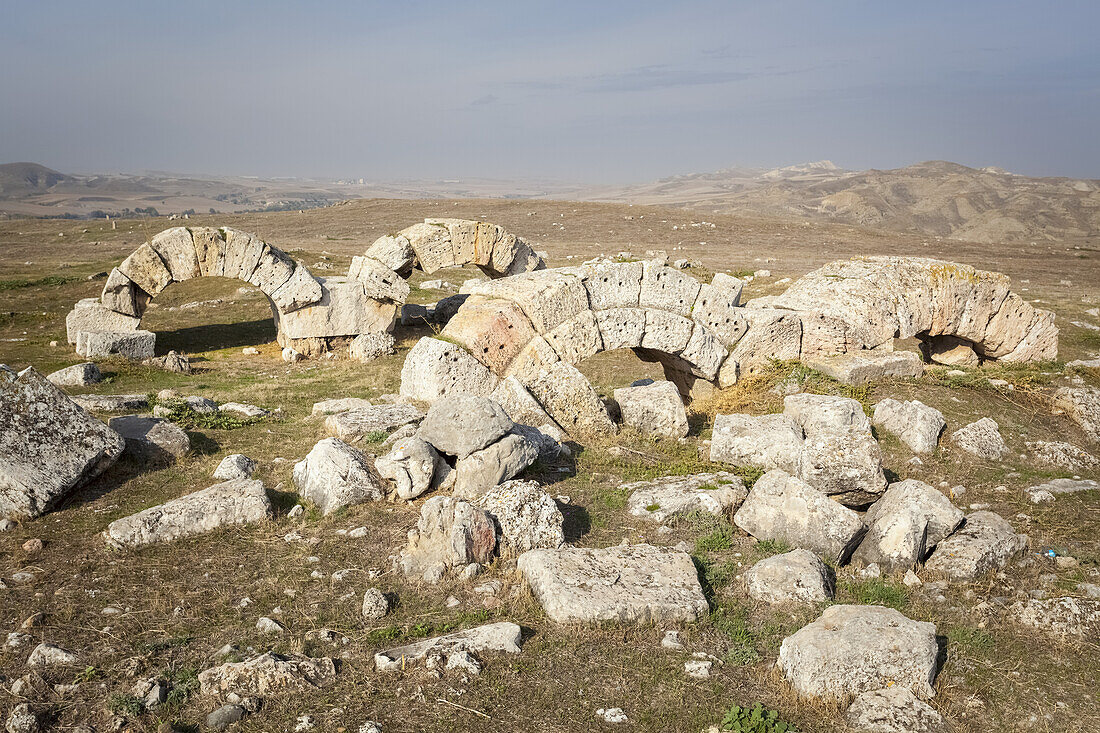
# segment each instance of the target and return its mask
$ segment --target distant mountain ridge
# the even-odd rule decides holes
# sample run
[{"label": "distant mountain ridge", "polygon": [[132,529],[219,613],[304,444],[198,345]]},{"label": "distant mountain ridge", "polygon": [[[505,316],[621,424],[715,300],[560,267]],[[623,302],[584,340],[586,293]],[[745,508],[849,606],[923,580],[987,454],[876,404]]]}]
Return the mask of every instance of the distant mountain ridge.
[{"label": "distant mountain ridge", "polygon": [[7,196],[18,195],[22,193],[42,192],[61,182],[69,180],[69,176],[36,163],[22,162],[0,164],[0,195]]},{"label": "distant mountain ridge", "polygon": [[665,179],[649,184],[596,191],[588,198],[650,204],[679,205],[708,211],[786,216],[835,221],[896,231],[919,232],[936,236],[982,242],[1006,242],[1040,240],[1083,240],[1100,236],[1100,180],[1027,177],[992,167],[977,169],[946,161],[929,161],[891,170],[846,171],[827,161],[770,170],[736,169]]}]

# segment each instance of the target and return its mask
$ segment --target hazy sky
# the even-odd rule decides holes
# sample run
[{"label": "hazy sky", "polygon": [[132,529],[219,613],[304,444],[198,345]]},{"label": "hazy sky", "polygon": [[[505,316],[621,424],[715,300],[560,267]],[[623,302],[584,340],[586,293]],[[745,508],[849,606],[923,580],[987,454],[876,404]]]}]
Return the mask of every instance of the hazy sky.
[{"label": "hazy sky", "polygon": [[386,2],[69,2],[0,0],[0,162],[36,161],[66,172],[110,172],[152,169],[197,173],[353,177],[381,180],[409,178],[549,178],[581,182],[626,182],[741,165],[781,165],[827,158],[846,168],[894,167],[928,159],[948,159],[976,166],[997,165],[1026,174],[1100,177],[1100,5],[1098,0],[1044,2],[1001,0],[678,2],[612,1]]}]

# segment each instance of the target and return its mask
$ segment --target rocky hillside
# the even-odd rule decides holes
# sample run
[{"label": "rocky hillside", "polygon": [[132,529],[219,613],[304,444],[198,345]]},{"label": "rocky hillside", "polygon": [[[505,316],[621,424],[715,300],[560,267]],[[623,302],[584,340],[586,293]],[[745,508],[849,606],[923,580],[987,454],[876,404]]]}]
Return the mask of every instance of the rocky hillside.
[{"label": "rocky hillside", "polygon": [[0,195],[7,197],[15,197],[32,193],[40,193],[63,181],[68,180],[69,176],[36,163],[18,162],[16,163],[0,164]]},{"label": "rocky hillside", "polygon": [[711,174],[683,176],[617,191],[603,191],[592,197],[639,203],[675,204],[724,213],[749,213],[824,219],[896,231],[906,231],[980,242],[1010,242],[1044,240],[1081,240],[1095,237],[1100,230],[1100,179],[1030,178],[994,168],[976,169],[945,161],[931,161],[892,170],[845,171],[825,162],[768,171],[732,169]]}]

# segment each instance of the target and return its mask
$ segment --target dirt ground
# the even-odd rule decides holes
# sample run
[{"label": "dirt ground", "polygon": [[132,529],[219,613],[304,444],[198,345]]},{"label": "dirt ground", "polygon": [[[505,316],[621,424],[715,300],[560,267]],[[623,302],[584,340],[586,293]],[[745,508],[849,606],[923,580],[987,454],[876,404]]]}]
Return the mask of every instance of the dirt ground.
[{"label": "dirt ground", "polygon": [[[162,723],[197,731],[216,702],[198,694],[195,676],[226,643],[243,659],[270,649],[340,657],[336,684],[314,693],[270,698],[235,731],[293,731],[298,715],[312,714],[320,731],[356,731],[365,720],[379,720],[384,731],[701,731],[732,705],[764,704],[803,731],[844,731],[843,709],[794,698],[773,667],[781,640],[818,615],[821,609],[770,609],[749,600],[738,578],[754,561],[781,548],[760,545],[725,520],[683,518],[669,535],[625,512],[624,481],[722,468],[698,458],[716,411],[776,412],[784,388],[851,394],[869,406],[883,397],[917,398],[945,413],[949,432],[987,414],[997,420],[1013,454],[1000,463],[977,460],[943,442],[936,455],[915,467],[908,447],[880,433],[888,475],[967,489],[962,506],[986,504],[1031,538],[1025,562],[976,583],[942,586],[922,571],[925,586],[907,589],[897,577],[861,581],[850,568],[838,568],[838,602],[891,604],[912,618],[935,622],[946,654],[932,703],[958,732],[1100,730],[1100,639],[1055,640],[1013,624],[1005,608],[1037,588],[1051,595],[1080,595],[1079,582],[1100,583],[1100,496],[1092,491],[1033,506],[1021,491],[1049,477],[1071,475],[1035,464],[1024,442],[1060,439],[1099,452],[1071,421],[1052,412],[1043,395],[1053,386],[1074,381],[1100,385],[1096,370],[1063,371],[1061,364],[967,370],[963,377],[935,368],[918,380],[896,380],[853,391],[796,365],[781,365],[692,409],[692,433],[685,442],[655,441],[625,433],[613,441],[574,445],[573,457],[530,470],[560,500],[570,542],[595,547],[642,541],[691,544],[710,598],[711,617],[680,629],[686,648],[721,658],[709,680],[689,680],[682,667],[691,654],[661,648],[665,627],[563,627],[550,623],[504,559],[473,584],[449,580],[435,587],[409,583],[389,568],[422,504],[375,502],[323,517],[311,509],[293,520],[292,468],[325,433],[322,421],[309,417],[313,401],[348,396],[371,398],[397,391],[405,353],[427,329],[398,328],[398,353],[365,365],[343,359],[282,363],[266,303],[259,291],[213,277],[172,285],[151,305],[142,326],[158,332],[158,353],[174,347],[193,356],[196,372],[182,376],[124,363],[103,363],[109,382],[80,392],[149,394],[161,389],[282,409],[280,415],[247,424],[193,423],[193,453],[170,467],[147,471],[125,459],[57,510],[0,535],[0,631],[30,633],[33,644],[0,650],[0,713],[20,701],[8,692],[34,644],[47,640],[79,653],[79,668],[49,671],[32,696],[53,729],[156,731]],[[1100,304],[1100,252],[1062,244],[984,245],[826,225],[712,215],[655,207],[510,200],[438,201],[374,200],[288,213],[190,218],[189,225],[234,225],[294,254],[320,275],[339,274],[378,237],[433,215],[493,220],[549,253],[551,267],[629,250],[637,258],[654,249],[697,263],[694,273],[772,271],[746,288],[747,298],[780,292],[791,279],[833,259],[876,254],[935,256],[1007,273],[1024,296],[1056,312],[1062,331],[1060,361],[1097,356],[1100,318],[1087,312]],[[117,221],[0,220],[0,363],[49,371],[81,361],[65,343],[64,316],[78,298],[98,295],[103,281],[86,279],[111,268],[151,235],[178,222],[159,219]],[[274,521],[131,552],[109,551],[99,533],[115,519],[215,483],[210,475],[223,455],[239,452],[252,457],[279,510]],[[524,651],[515,657],[488,657],[481,676],[375,673],[373,653],[409,640],[499,619],[511,619],[525,628]],[[627,351],[594,356],[581,367],[603,393],[658,371]],[[129,693],[137,678],[165,677],[174,691],[165,705],[143,712]],[[373,585],[396,597],[395,609],[380,622],[364,622],[359,612],[363,592]],[[631,723],[612,727],[595,718],[596,708],[622,707]],[[289,631],[273,638],[254,629],[262,615],[278,617]],[[1077,567],[1058,567],[1038,554],[1048,548],[1077,559]],[[494,577],[505,585],[494,598],[477,592],[474,586]],[[307,636],[326,627],[348,641],[330,645]],[[431,302],[446,294],[414,287],[411,302]],[[20,546],[36,536],[46,547],[31,557]],[[459,285],[473,271],[432,274]],[[21,568],[36,576],[23,586],[9,580]],[[366,538],[349,539],[347,530],[368,527]],[[1014,389],[992,387],[988,377],[1006,379]]]}]

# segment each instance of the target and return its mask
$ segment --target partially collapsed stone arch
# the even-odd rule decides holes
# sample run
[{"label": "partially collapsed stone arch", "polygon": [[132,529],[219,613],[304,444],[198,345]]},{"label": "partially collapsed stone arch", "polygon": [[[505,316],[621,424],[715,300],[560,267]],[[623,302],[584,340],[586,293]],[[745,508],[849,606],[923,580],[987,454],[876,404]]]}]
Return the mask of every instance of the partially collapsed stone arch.
[{"label": "partially collapsed stone arch", "polygon": [[699,378],[723,389],[773,359],[800,359],[865,350],[891,350],[894,338],[924,334],[968,339],[985,358],[1019,361],[1055,358],[1058,334],[1051,313],[1036,309],[1008,290],[1008,277],[946,262],[905,258],[871,258],[831,264],[799,280],[783,295],[740,304],[742,282],[722,273],[706,284],[659,261],[608,263],[530,272],[478,284],[437,338],[425,337],[409,353],[402,374],[402,395],[429,403],[451,392],[494,393],[506,379],[523,386],[567,431],[575,419],[578,404],[595,405],[599,397],[572,366],[601,351],[630,347],[646,359],[659,361],[685,394]]}]

